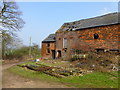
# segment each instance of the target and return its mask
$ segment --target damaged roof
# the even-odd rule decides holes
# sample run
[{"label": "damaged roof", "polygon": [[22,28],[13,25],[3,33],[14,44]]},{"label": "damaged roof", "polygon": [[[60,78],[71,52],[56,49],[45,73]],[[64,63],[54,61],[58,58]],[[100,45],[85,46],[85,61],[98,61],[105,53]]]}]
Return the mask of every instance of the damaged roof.
[{"label": "damaged roof", "polygon": [[101,26],[109,25],[113,24],[117,24],[118,22],[119,17],[118,16],[118,12],[114,13],[112,13],[100,16],[94,17],[95,18],[84,19],[77,21],[66,23],[64,23],[58,31],[58,32],[61,31],[67,31],[80,30],[81,29],[94,27]]},{"label": "damaged roof", "polygon": [[55,34],[51,34],[46,38],[41,42],[55,42]]}]

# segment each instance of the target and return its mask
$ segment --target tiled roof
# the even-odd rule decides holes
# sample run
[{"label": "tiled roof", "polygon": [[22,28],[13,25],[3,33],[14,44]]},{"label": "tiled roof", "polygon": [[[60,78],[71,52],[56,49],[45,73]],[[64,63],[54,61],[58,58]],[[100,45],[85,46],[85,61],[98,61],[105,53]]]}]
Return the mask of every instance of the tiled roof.
[{"label": "tiled roof", "polygon": [[46,38],[41,42],[55,42],[55,34],[51,34]]},{"label": "tiled roof", "polygon": [[59,32],[64,31],[69,31],[81,29],[93,27],[100,26],[109,25],[113,24],[117,24],[118,22],[118,13],[116,12],[117,13],[112,13],[100,16],[94,17],[95,18],[84,19],[77,21],[72,22],[64,23],[58,31],[61,31]]}]

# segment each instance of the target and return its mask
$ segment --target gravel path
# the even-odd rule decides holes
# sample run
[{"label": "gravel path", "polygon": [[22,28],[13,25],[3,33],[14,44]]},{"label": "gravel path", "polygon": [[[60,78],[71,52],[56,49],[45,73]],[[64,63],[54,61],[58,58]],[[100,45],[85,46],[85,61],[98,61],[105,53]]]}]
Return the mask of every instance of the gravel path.
[{"label": "gravel path", "polygon": [[69,88],[61,83],[56,83],[43,81],[32,79],[27,78],[17,75],[16,75],[12,73],[7,71],[7,69],[13,66],[14,65],[18,64],[19,63],[16,63],[12,64],[6,64],[2,66],[2,88]]}]

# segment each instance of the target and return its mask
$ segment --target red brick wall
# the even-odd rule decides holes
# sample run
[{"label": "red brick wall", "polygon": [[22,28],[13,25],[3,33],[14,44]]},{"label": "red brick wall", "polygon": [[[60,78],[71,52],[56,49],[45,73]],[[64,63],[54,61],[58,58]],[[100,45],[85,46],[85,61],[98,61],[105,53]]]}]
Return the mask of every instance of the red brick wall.
[{"label": "red brick wall", "polygon": [[[118,32],[120,25],[111,25],[107,26],[97,27],[85,29],[77,31],[70,31],[60,32],[56,32],[56,50],[61,50],[62,52],[62,56],[65,56],[69,54],[70,53],[70,49],[72,49],[72,48],[81,50],[86,51],[93,51],[97,48],[110,49],[118,49],[118,45],[119,47],[120,45],[119,46],[120,39],[118,39],[120,32]],[[68,40],[68,49],[67,54],[65,51],[64,53],[63,46],[63,38],[67,38]],[[94,39],[94,35],[96,32],[99,36],[99,38],[98,39]]]},{"label": "red brick wall", "polygon": [[47,53],[47,47],[48,49],[47,44],[48,43],[42,43],[42,57],[47,59],[48,58],[52,58],[52,50],[55,50],[55,43],[54,42],[50,42],[50,48],[49,46],[50,52],[51,53]]}]

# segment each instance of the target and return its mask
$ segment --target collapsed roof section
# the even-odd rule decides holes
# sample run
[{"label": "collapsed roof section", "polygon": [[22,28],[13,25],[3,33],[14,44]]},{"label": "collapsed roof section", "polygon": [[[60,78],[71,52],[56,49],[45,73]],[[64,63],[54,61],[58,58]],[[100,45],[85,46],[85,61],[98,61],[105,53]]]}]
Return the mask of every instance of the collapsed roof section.
[{"label": "collapsed roof section", "polygon": [[83,29],[88,28],[100,26],[111,25],[111,24],[115,24],[119,23],[119,19],[118,14],[119,14],[117,11],[116,13],[112,13],[100,16],[94,17],[95,18],[84,19],[77,21],[72,22],[64,23],[57,32],[67,31],[71,31]]}]

